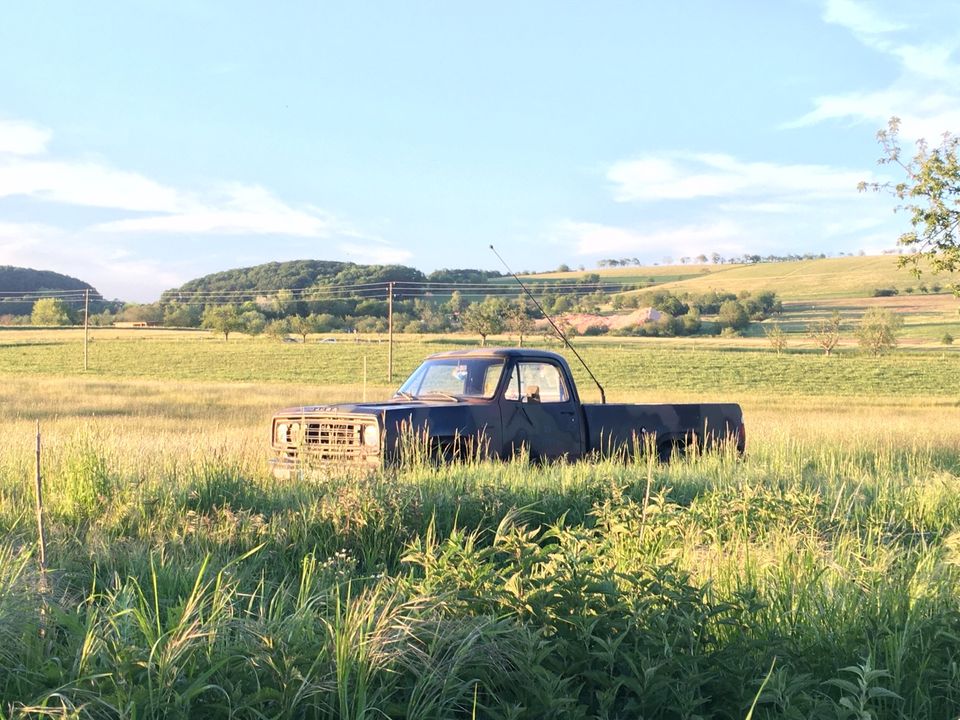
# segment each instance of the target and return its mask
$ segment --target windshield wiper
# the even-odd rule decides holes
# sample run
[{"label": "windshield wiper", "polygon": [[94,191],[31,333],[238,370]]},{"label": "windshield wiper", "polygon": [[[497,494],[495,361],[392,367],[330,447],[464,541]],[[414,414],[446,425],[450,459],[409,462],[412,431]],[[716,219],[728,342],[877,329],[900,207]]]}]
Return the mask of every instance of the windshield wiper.
[{"label": "windshield wiper", "polygon": [[427,393],[420,397],[429,397],[436,396],[444,398],[454,402],[460,402],[460,398],[445,392],[439,391],[431,391]]},{"label": "windshield wiper", "polygon": [[396,391],[394,397],[398,396],[405,399],[410,400],[417,400],[416,396],[401,389]]}]

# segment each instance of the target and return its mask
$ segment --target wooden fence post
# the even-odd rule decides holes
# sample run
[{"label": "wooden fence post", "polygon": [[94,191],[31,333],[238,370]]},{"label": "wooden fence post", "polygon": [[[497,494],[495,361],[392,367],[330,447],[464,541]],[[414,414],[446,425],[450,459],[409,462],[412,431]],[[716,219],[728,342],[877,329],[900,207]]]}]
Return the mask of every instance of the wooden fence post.
[{"label": "wooden fence post", "polygon": [[36,513],[38,532],[38,545],[40,566],[42,575],[45,575],[46,569],[46,546],[44,525],[43,518],[43,500],[41,466],[41,442],[40,421],[37,419],[36,428],[36,456],[35,479]]}]

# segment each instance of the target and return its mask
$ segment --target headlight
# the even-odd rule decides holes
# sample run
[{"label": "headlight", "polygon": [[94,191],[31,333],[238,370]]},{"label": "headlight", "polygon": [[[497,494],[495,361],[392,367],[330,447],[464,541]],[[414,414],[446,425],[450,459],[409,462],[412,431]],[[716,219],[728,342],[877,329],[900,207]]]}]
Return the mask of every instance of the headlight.
[{"label": "headlight", "polygon": [[300,442],[300,423],[280,422],[276,424],[275,437],[275,441],[280,444],[294,444]]},{"label": "headlight", "polygon": [[371,425],[365,425],[363,428],[363,440],[365,445],[369,447],[379,447],[380,436],[379,427],[376,423]]}]

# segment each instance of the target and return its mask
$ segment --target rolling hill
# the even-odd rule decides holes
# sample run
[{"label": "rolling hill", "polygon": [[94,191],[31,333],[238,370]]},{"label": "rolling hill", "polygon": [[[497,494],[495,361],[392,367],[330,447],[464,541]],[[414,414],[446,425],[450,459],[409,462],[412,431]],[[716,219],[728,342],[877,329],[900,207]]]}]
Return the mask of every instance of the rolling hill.
[{"label": "rolling hill", "polygon": [[22,315],[30,313],[33,305],[33,299],[25,300],[19,293],[27,294],[50,291],[79,291],[90,290],[91,296],[99,297],[97,290],[90,284],[73,277],[54,272],[11,266],[0,266],[0,315]]},{"label": "rolling hill", "polygon": [[[847,257],[751,264],[657,266],[588,270],[611,282],[654,284],[659,288],[676,293],[703,293],[712,290],[733,292],[770,290],[786,301],[820,300],[834,298],[871,297],[877,288],[894,288],[903,294],[910,288],[945,286],[960,279],[926,273],[919,279],[905,269],[897,268],[897,255]],[[538,279],[581,279],[585,273],[581,272],[539,274],[531,277]]]}]

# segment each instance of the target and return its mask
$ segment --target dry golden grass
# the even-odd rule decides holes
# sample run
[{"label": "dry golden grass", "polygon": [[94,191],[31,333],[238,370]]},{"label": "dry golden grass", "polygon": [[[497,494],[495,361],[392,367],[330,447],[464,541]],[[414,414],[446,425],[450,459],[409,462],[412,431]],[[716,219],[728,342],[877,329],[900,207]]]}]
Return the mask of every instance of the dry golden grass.
[{"label": "dry golden grass", "polygon": [[[81,431],[93,435],[119,457],[133,458],[148,456],[193,457],[205,454],[227,454],[257,465],[267,460],[269,418],[280,407],[360,400],[357,385],[304,385],[207,382],[177,382],[36,377],[6,377],[0,388],[0,421],[4,428],[3,445],[20,450],[15,454],[25,457],[32,451],[36,422],[40,420],[45,445],[53,450]],[[617,402],[697,402],[726,399],[743,404],[750,448],[829,445],[847,448],[883,446],[954,449],[960,446],[960,401],[939,397],[844,398],[797,396],[787,398],[766,394],[704,396],[699,393],[676,391],[619,391],[610,399]],[[368,399],[388,398],[391,391],[385,384],[368,387]]]}]

